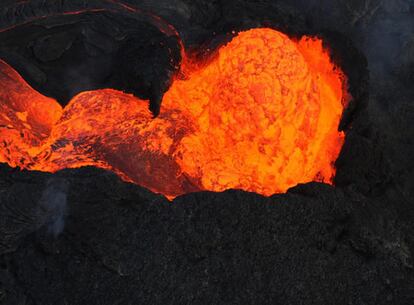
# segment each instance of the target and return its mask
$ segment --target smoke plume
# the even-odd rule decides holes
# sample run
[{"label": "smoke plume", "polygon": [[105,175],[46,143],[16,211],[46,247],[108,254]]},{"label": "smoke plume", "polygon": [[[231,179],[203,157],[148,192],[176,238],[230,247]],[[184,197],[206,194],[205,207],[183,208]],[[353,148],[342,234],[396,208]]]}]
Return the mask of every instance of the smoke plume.
[{"label": "smoke plume", "polygon": [[41,225],[46,225],[48,230],[52,235],[56,237],[62,232],[64,228],[65,216],[67,208],[67,194],[69,187],[68,181],[62,178],[52,178],[47,182],[39,203],[39,219]]}]

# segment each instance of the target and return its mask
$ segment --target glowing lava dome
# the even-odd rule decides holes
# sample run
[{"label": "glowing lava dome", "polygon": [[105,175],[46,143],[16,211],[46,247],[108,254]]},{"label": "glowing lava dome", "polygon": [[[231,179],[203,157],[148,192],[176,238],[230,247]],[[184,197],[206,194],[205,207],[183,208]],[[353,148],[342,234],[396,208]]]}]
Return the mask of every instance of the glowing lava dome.
[{"label": "glowing lava dome", "polygon": [[63,109],[55,100],[43,96],[34,90],[7,64],[0,61],[0,161],[26,169],[54,172],[64,168],[74,168],[90,165],[112,170],[122,178],[172,198],[181,194],[201,190],[222,191],[233,187],[266,195],[283,192],[299,183],[314,181],[331,182],[335,173],[334,164],[343,144],[344,134],[337,130],[345,104],[344,91],[346,81],[342,73],[331,61],[320,39],[304,37],[298,42],[273,29],[253,29],[239,34],[229,43],[218,50],[217,54],[206,63],[187,66],[185,79],[176,79],[164,97],[160,115],[154,119],[148,109],[148,102],[118,91],[108,89],[85,92],[78,95]]}]

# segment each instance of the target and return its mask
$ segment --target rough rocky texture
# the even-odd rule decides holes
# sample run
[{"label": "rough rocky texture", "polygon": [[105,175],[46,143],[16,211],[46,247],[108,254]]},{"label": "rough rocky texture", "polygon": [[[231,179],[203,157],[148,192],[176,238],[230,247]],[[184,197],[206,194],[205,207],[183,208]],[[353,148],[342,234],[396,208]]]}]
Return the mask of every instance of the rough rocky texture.
[{"label": "rough rocky texture", "polygon": [[30,85],[43,94],[57,99],[62,105],[66,105],[74,95],[84,91],[105,88],[112,88],[135,94],[141,98],[150,100],[151,110],[158,115],[161,98],[170,85],[171,79],[178,69],[181,58],[179,38],[168,26],[151,15],[138,11],[131,11],[104,1],[52,1],[48,2],[35,0],[4,7],[0,15],[0,57],[14,67],[28,81]]},{"label": "rough rocky texture", "polygon": [[[185,45],[195,50],[213,48],[229,39],[234,31],[260,26],[275,27],[295,37],[305,33],[324,36],[335,60],[348,75],[351,93],[355,99],[341,126],[347,131],[346,142],[337,164],[336,188],[314,183],[298,186],[287,193],[268,198],[240,191],[229,191],[218,194],[205,192],[178,197],[173,203],[140,187],[122,182],[111,173],[91,168],[64,171],[54,174],[23,172],[0,164],[0,304],[261,304],[322,304],[349,305],[376,304],[414,305],[414,275],[413,264],[414,242],[414,144],[413,70],[414,4],[409,0],[358,1],[340,0],[288,0],[282,1],[254,0],[124,0],[129,3],[161,17],[177,29]],[[126,11],[84,14],[59,18],[49,17],[59,11],[108,7],[110,1],[33,1],[5,1],[0,14],[0,28],[14,26],[39,15],[49,15],[43,20],[27,23],[24,34],[1,33],[1,56],[11,55],[4,50],[15,45],[14,52],[28,57],[15,59],[15,67],[24,69],[40,84],[39,89],[57,92],[60,79],[45,68],[47,61],[67,63],[77,54],[86,56],[76,62],[76,72],[83,65],[97,67],[89,58],[102,58],[113,46],[113,60],[136,57],[121,83],[119,70],[128,69],[120,63],[98,66],[107,72],[113,83],[102,83],[100,70],[89,75],[91,89],[106,84],[133,91],[134,82],[152,99],[155,111],[174,70],[161,47],[154,53],[152,43],[166,41],[178,52],[177,39],[149,18],[136,13],[137,22],[127,27],[129,36],[117,41],[117,32],[104,27],[108,19],[117,24],[127,22]],[[71,32],[81,36],[84,48],[69,48]],[[66,92],[85,90],[80,83],[70,83]],[[52,31],[54,49],[42,51]],[[152,34],[140,40],[141,31]],[[60,65],[50,64],[50,69],[57,69]],[[99,50],[95,57],[89,52]],[[24,53],[29,44],[31,52]]]},{"label": "rough rocky texture", "polygon": [[[412,225],[401,221],[391,199],[386,197],[368,198],[356,193],[351,189],[336,189],[327,185],[313,183],[296,187],[285,194],[267,198],[254,194],[237,191],[229,191],[219,194],[205,192],[182,196],[172,203],[137,186],[121,182],[115,175],[96,169],[66,170],[55,175],[18,171],[2,166],[0,180],[1,223],[0,252],[0,297],[4,304],[331,304],[412,304],[414,300],[414,277],[412,256],[414,231]],[[54,236],[53,224],[59,212],[50,213],[54,206],[53,197],[49,200],[49,207],[39,210],[39,205],[53,180],[65,180],[68,187],[66,208],[63,213],[64,229],[58,237]]]}]

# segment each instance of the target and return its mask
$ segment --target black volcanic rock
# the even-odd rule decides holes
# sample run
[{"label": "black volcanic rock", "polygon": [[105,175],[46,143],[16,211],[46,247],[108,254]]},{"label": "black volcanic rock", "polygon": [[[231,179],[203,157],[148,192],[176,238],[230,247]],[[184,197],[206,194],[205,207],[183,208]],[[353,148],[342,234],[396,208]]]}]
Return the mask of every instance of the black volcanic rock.
[{"label": "black volcanic rock", "polygon": [[[240,191],[229,191],[222,193],[195,193],[179,197],[170,203],[163,196],[155,195],[137,186],[121,182],[114,174],[95,169],[65,170],[54,175],[23,171],[19,172],[2,165],[0,179],[1,225],[0,250],[0,288],[3,304],[274,304],[331,304],[333,299],[335,304],[411,304],[414,300],[412,289],[414,281],[412,254],[414,233],[412,224],[400,221],[391,199],[383,197],[370,199],[356,193],[351,189],[336,189],[330,186],[314,183],[297,186],[284,195],[276,195],[269,198]],[[47,213],[38,210],[39,202],[50,184],[50,179],[60,179],[66,181],[68,188],[63,232],[56,237],[51,231]]]},{"label": "black volcanic rock", "polygon": [[158,115],[161,98],[170,85],[171,79],[178,70],[181,57],[179,39],[174,32],[165,32],[166,25],[157,19],[140,11],[132,12],[118,6],[111,5],[107,2],[92,1],[91,3],[63,1],[58,5],[45,6],[44,1],[34,1],[15,4],[3,10],[3,19],[0,18],[0,57],[11,65],[27,80],[30,85],[43,94],[56,99],[63,105],[67,104],[74,95],[84,91],[106,88],[111,88],[134,94],[141,98],[150,100],[150,109]]}]

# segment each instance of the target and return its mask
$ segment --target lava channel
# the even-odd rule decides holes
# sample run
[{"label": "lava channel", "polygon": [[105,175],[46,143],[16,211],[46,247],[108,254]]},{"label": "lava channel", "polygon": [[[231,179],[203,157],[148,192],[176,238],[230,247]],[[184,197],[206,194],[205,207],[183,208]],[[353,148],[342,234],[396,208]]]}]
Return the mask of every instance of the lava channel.
[{"label": "lava channel", "polygon": [[331,183],[335,173],[334,165],[344,141],[344,133],[337,130],[346,102],[346,79],[340,69],[333,64],[320,39],[305,37],[297,41],[275,30],[262,28],[240,33],[206,62],[185,66],[186,77],[175,80],[163,99],[160,115],[154,119],[148,108],[148,102],[116,90],[108,89],[84,92],[74,97],[64,109],[54,100],[41,95],[29,86],[7,63],[0,61],[0,161],[23,169],[53,172],[66,168],[94,166],[110,170],[118,174],[121,178],[172,198],[182,194],[201,190],[220,191],[228,189],[240,189],[267,195],[284,192],[295,185],[312,181]]}]

